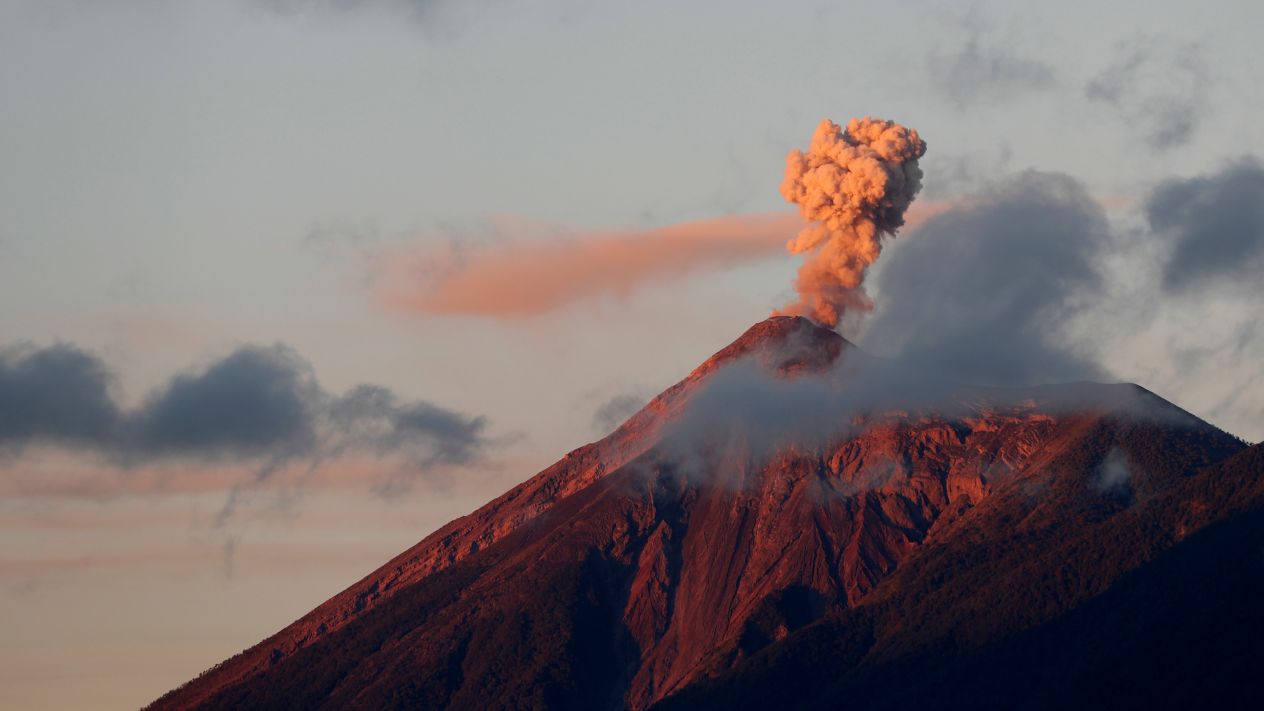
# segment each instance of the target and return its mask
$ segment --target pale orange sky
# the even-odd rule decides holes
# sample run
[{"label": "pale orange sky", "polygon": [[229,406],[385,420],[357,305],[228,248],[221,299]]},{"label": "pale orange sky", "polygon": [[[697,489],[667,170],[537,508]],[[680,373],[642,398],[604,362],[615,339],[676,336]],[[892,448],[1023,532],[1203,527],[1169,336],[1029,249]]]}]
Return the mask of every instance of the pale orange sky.
[{"label": "pale orange sky", "polygon": [[[845,8],[807,3],[486,4],[403,0],[293,3],[287,13],[265,0],[87,3],[68,0],[0,0],[0,348],[74,343],[109,365],[118,402],[133,409],[176,374],[197,372],[245,344],[286,344],[306,360],[325,391],[336,396],[363,382],[486,421],[494,446],[470,464],[415,476],[411,488],[384,497],[376,490],[402,463],[333,459],[297,489],[298,472],[283,473],[250,493],[239,513],[216,525],[232,489],[251,483],[259,462],[163,460],[125,468],[95,452],[0,449],[0,707],[20,709],[132,709],[283,626],[433,530],[600,435],[593,416],[610,401],[651,397],[792,297],[798,261],[783,252],[800,223],[778,193],[789,149],[804,147],[818,121],[873,114],[914,126],[929,144],[918,211],[960,200],[1026,169],[1068,173],[1106,201],[1120,234],[1139,234],[1139,201],[1163,177],[1205,175],[1240,154],[1264,154],[1257,118],[1264,106],[1256,71],[1259,4],[1097,3],[868,4]],[[1228,292],[1189,302],[1122,299],[1163,256],[1142,245],[1143,261],[1110,254],[1104,267],[1115,290],[1068,335],[1107,344],[1107,368],[1246,438],[1264,438],[1264,385],[1257,305]],[[1085,84],[1127,61],[1135,50],[1152,59],[1114,103],[1088,99]],[[1147,106],[1197,109],[1187,141],[1156,148]],[[1208,69],[1204,75],[1162,61],[1169,46],[1193,47]],[[460,266],[438,281],[413,277],[456,258]],[[1047,68],[1039,87],[1007,67]],[[863,343],[863,323],[847,335]]]}]

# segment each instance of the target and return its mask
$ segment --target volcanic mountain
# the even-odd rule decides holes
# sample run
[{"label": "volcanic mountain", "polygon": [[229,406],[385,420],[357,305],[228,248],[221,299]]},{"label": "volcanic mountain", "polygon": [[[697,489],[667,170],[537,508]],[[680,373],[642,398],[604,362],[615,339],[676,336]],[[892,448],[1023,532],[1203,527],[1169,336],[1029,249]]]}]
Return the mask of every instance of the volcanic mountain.
[{"label": "volcanic mountain", "polygon": [[[1217,631],[1230,622],[1205,610],[1215,600],[1234,598],[1245,634],[1264,630],[1246,592],[1264,591],[1264,460],[1259,446],[1250,447],[1135,385],[1080,384],[1015,390],[957,388],[910,401],[916,376],[874,378],[864,355],[835,333],[799,317],[775,317],[757,324],[602,440],[586,445],[468,516],[453,521],[291,625],[155,701],[152,709],[335,708],[564,708],[585,709],[804,706],[952,706],[956,697],[1017,706],[1028,688],[1074,700],[1076,677],[1098,683],[1129,663],[1102,655],[1133,653],[1142,639],[1174,660],[1218,660],[1238,647],[1216,647],[1198,625]],[[867,386],[822,399],[814,395],[842,380]],[[1226,587],[1206,590],[1181,577],[1182,571],[1208,576]],[[1220,674],[1227,684],[1250,658],[1224,659]],[[1183,634],[1196,647],[1176,649],[1159,629]],[[1166,668],[1153,650],[1144,656],[1152,671]],[[886,389],[902,391],[899,399],[874,398]],[[1005,682],[991,684],[992,670],[1004,670]]]}]

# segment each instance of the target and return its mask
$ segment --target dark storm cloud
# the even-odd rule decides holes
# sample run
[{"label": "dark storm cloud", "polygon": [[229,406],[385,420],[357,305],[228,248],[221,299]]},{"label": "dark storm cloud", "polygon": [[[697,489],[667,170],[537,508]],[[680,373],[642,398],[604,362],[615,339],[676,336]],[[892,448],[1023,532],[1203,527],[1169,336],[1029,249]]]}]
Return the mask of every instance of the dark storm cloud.
[{"label": "dark storm cloud", "polygon": [[1101,370],[1069,343],[1065,326],[1103,293],[1103,284],[1094,262],[1111,237],[1104,213],[1079,183],[1064,175],[1029,172],[1018,176],[1002,187],[932,219],[891,246],[876,277],[878,308],[865,333],[865,344],[906,363],[919,364],[948,378],[977,384],[1016,385],[1100,377]]},{"label": "dark storm cloud", "polygon": [[133,416],[133,439],[128,444],[145,455],[186,454],[205,456],[225,455],[236,457],[304,453],[315,447],[316,429],[322,395],[309,366],[293,351],[280,345],[267,348],[250,346],[239,349],[202,372],[176,376]]},{"label": "dark storm cloud", "polygon": [[40,349],[24,344],[0,351],[0,445],[19,446],[31,441],[42,440],[72,444],[104,444],[117,435],[120,414],[111,392],[112,380],[108,370],[99,359],[66,343]]},{"label": "dark storm cloud", "polygon": [[1264,286],[1264,167],[1256,159],[1243,159],[1212,175],[1166,181],[1157,187],[1146,202],[1145,213],[1154,234],[1171,244],[1161,282],[1167,291],[1180,292],[1196,287],[1211,287],[1219,285],[1245,285]]},{"label": "dark storm cloud", "polygon": [[481,456],[488,444],[483,417],[468,417],[425,401],[402,401],[386,388],[364,384],[339,397],[323,391],[306,360],[285,345],[243,347],[205,368],[175,376],[131,411],[120,407],[111,392],[112,377],[106,364],[95,356],[72,346],[57,345],[42,349],[24,345],[0,353],[0,447],[12,453],[29,444],[46,444],[99,452],[122,467],[164,458],[266,462],[260,478],[283,462],[356,452],[403,457],[418,466],[470,464]]},{"label": "dark storm cloud", "polygon": [[1149,37],[1139,37],[1117,45],[1114,60],[1085,85],[1084,93],[1089,100],[1113,106],[1129,127],[1139,127],[1146,142],[1153,147],[1163,149],[1184,145],[1192,139],[1208,109],[1207,90],[1211,79],[1206,66],[1201,45]]}]

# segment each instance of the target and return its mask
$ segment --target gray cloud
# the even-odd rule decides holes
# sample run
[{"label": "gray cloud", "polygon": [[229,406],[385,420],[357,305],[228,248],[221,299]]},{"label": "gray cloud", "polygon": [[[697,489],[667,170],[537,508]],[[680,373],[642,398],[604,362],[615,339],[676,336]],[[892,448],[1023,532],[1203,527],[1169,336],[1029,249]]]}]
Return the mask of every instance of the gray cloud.
[{"label": "gray cloud", "polygon": [[1066,326],[1104,292],[1095,260],[1112,238],[1104,213],[1079,183],[1064,175],[1029,172],[1018,176],[1005,185],[926,222],[921,228],[891,245],[875,278],[878,308],[865,332],[865,344],[877,351],[940,372],[946,377],[979,384],[1010,385],[1099,378],[1101,370],[1070,341]]},{"label": "gray cloud", "polygon": [[278,15],[290,16],[315,13],[322,13],[340,15],[369,12],[384,12],[404,16],[417,21],[430,20],[448,4],[447,0],[247,0],[253,4]]},{"label": "gray cloud", "polygon": [[1126,453],[1116,448],[1112,448],[1101,464],[1093,481],[1094,486],[1102,492],[1130,498],[1131,491],[1132,473]]},{"label": "gray cloud", "polygon": [[983,191],[995,186],[998,179],[1012,174],[1010,167],[1013,155],[1013,149],[1003,140],[997,139],[992,145],[980,147],[964,153],[935,152],[919,162],[924,172],[924,185],[919,199],[930,201],[959,197]]},{"label": "gray cloud", "polygon": [[4,588],[6,594],[10,597],[16,598],[29,596],[38,591],[43,586],[43,581],[38,578],[25,578],[5,585]]},{"label": "gray cloud", "polygon": [[1145,213],[1152,232],[1171,245],[1162,276],[1162,285],[1167,291],[1182,292],[1194,287],[1244,284],[1258,287],[1264,284],[1264,201],[1264,167],[1256,160],[1247,158],[1239,161],[1213,175],[1165,181],[1156,188],[1146,202]]},{"label": "gray cloud", "polygon": [[351,452],[400,457],[421,469],[436,465],[463,465],[477,460],[489,445],[484,418],[466,416],[425,401],[402,401],[387,388],[363,384],[338,397],[322,389],[308,363],[297,353],[284,345],[243,347],[203,369],[178,375],[149,395],[139,407],[126,411],[111,394],[113,379],[106,364],[97,357],[73,346],[61,344],[42,349],[26,345],[0,352],[0,450],[15,454],[28,444],[45,444],[98,452],[123,467],[169,458],[214,461],[263,462],[258,479],[285,462],[304,459],[314,461]]},{"label": "gray cloud", "polygon": [[[873,425],[894,419],[903,422],[929,416],[947,421],[988,412],[1026,412],[1034,409],[1047,414],[1094,411],[1182,426],[1192,425],[1195,419],[1183,411],[1167,405],[1146,390],[1129,384],[1074,383],[1024,387],[991,387],[962,384],[911,359],[876,358],[858,350],[847,350],[835,365],[823,372],[788,375],[773,370],[753,356],[740,359],[711,374],[690,398],[687,409],[669,427],[660,446],[660,458],[647,462],[652,473],[654,466],[669,464],[688,476],[696,472],[740,477],[744,458],[758,463],[795,449],[809,452],[854,436]],[[878,485],[899,472],[886,463],[876,462],[857,485]],[[742,487],[742,480],[725,480],[725,484]]]},{"label": "gray cloud", "polygon": [[344,245],[361,246],[378,241],[379,237],[379,230],[375,222],[370,220],[366,220],[358,223],[349,221],[335,221],[318,223],[312,226],[302,240],[302,245],[310,247],[323,247],[333,245]]},{"label": "gray cloud", "polygon": [[622,393],[614,396],[604,402],[595,410],[592,420],[594,430],[603,435],[612,431],[647,404],[649,398],[638,394]]},{"label": "gray cloud", "polygon": [[422,465],[441,464],[466,465],[479,458],[486,443],[483,434],[487,423],[484,417],[467,417],[424,401],[400,402],[394,393],[380,386],[360,385],[330,404],[328,414],[334,430],[341,436],[339,447],[368,448],[383,454],[415,447],[415,459]]},{"label": "gray cloud", "polygon": [[71,444],[103,444],[117,436],[120,414],[112,394],[113,380],[107,368],[99,359],[71,345],[61,344],[39,349],[29,344],[21,344],[0,351],[0,445],[20,446],[30,441],[39,440]]},{"label": "gray cloud", "polygon": [[1058,83],[1053,67],[1041,61],[1020,55],[1016,49],[999,40],[985,37],[984,28],[979,20],[966,20],[968,35],[962,43],[949,50],[933,49],[926,54],[925,66],[936,90],[959,110],[982,104],[997,104],[1028,92],[1052,88]]},{"label": "gray cloud", "polygon": [[1153,147],[1163,149],[1184,145],[1192,139],[1209,107],[1207,95],[1210,79],[1201,44],[1142,36],[1116,45],[1114,60],[1084,86],[1087,99],[1114,107],[1127,125],[1141,127],[1146,142]]},{"label": "gray cloud", "polygon": [[207,457],[247,458],[267,455],[289,457],[312,451],[316,444],[322,393],[308,364],[295,352],[281,345],[269,347],[246,346],[200,372],[175,376],[138,411],[130,415],[131,435],[124,446],[146,457],[174,454]]},{"label": "gray cloud", "polygon": [[[666,439],[669,458],[687,470],[715,463],[713,457],[774,455],[789,446],[815,447],[864,427],[885,412],[925,414],[951,419],[987,408],[1027,408],[1034,402],[1045,412],[1100,410],[1188,425],[1191,417],[1135,386],[1080,383],[1040,386],[1044,383],[1111,379],[1098,362],[1095,349],[1118,334],[1076,333],[1109,295],[1102,263],[1120,256],[1122,233],[1113,232],[1102,208],[1077,181],[1065,175],[1030,172],[1010,177],[891,243],[873,276],[876,308],[862,342],[883,358],[852,350],[838,366],[824,374],[787,378],[770,372],[752,360],[740,361],[710,376]],[[1103,488],[1125,490],[1121,464],[1113,461],[1102,473]],[[1159,295],[1153,282],[1124,297],[1150,301]],[[1137,326],[1133,323],[1113,324],[1124,332]]]},{"label": "gray cloud", "polygon": [[466,16],[466,6],[452,0],[242,0],[247,6],[276,17],[296,21],[335,22],[348,22],[365,18],[394,22],[405,22],[427,40],[435,42],[451,41],[464,34],[470,22]]},{"label": "gray cloud", "polygon": [[252,0],[257,4],[274,11],[281,13],[292,13],[316,11],[328,11],[347,12],[371,9],[392,8],[414,9],[419,10],[431,5],[436,4],[436,0]]}]

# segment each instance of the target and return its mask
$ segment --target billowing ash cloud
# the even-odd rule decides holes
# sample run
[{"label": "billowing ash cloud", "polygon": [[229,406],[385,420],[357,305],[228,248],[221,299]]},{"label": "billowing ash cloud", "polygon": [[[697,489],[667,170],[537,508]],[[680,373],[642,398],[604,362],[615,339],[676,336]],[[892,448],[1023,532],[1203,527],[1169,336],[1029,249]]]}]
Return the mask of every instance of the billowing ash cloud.
[{"label": "billowing ash cloud", "polygon": [[468,417],[425,401],[405,402],[385,388],[364,384],[341,396],[332,396],[321,387],[307,361],[285,345],[242,347],[206,368],[177,375],[131,410],[120,406],[111,391],[113,380],[107,365],[96,356],[72,346],[61,344],[41,349],[27,345],[0,351],[0,452],[17,453],[26,445],[41,444],[98,452],[122,467],[164,459],[212,461],[263,462],[265,474],[278,464],[297,459],[316,459],[352,452],[403,457],[417,466],[470,463],[480,457],[488,444],[484,417]]},{"label": "billowing ash cloud", "polygon": [[927,148],[916,131],[883,119],[852,119],[845,130],[827,119],[818,126],[807,152],[795,150],[789,154],[781,191],[786,200],[799,206],[802,217],[811,224],[786,246],[792,254],[809,253],[795,283],[800,299],[784,308],[784,313],[808,316],[823,324],[835,326],[844,312],[872,308],[863,288],[865,273],[882,251],[882,240],[904,225],[904,215],[921,187],[922,172],[917,163]]},{"label": "billowing ash cloud", "polygon": [[1096,266],[1099,256],[1112,237],[1104,213],[1078,182],[1060,174],[1026,173],[993,191],[931,219],[891,251],[878,275],[879,307],[865,330],[865,347],[958,380],[979,384],[1014,385],[1100,377],[1100,370],[1071,343],[1066,326],[1103,293],[1103,283]]},{"label": "billowing ash cloud", "polygon": [[1264,285],[1264,198],[1264,167],[1256,159],[1244,159],[1213,175],[1168,181],[1159,185],[1147,200],[1145,212],[1151,228],[1156,235],[1170,243],[1170,250],[1161,282],[1166,290],[1178,292],[1191,288],[1230,283]]}]

